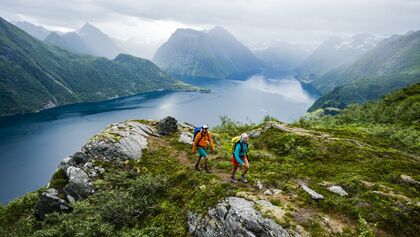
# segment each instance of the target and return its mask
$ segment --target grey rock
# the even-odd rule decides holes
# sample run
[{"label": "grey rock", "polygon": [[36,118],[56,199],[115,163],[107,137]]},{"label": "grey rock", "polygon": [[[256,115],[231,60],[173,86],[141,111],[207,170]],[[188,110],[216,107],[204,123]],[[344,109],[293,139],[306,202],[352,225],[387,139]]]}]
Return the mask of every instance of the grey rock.
[{"label": "grey rock", "polygon": [[255,138],[260,136],[261,134],[261,129],[256,129],[258,130],[253,130],[248,133],[249,137],[251,138]]},{"label": "grey rock", "polygon": [[75,200],[71,195],[67,195],[67,199],[72,205],[75,201]]},{"label": "grey rock", "polygon": [[93,163],[91,162],[86,162],[88,163],[84,164],[83,168],[88,169],[92,168],[93,167]]},{"label": "grey rock", "polygon": [[403,181],[409,184],[420,184],[420,182],[418,181],[417,181],[410,176],[402,174],[400,176]]},{"label": "grey rock", "polygon": [[280,236],[285,237],[298,235],[294,233],[290,233],[271,219],[263,217],[261,213],[254,207],[255,203],[239,197],[228,197],[214,208],[209,210],[207,215],[204,217],[194,213],[188,213],[188,225],[189,233],[195,236],[201,237],[220,236],[236,236],[251,237],[260,236],[264,237],[273,236]]},{"label": "grey rock", "polygon": [[189,131],[193,131],[195,127],[195,126],[191,124],[186,122],[181,122],[183,123],[178,123],[178,129],[183,130]]},{"label": "grey rock", "polygon": [[258,180],[256,184],[256,187],[260,190],[262,190],[264,187],[262,183]]},{"label": "grey rock", "polygon": [[268,189],[263,193],[266,195],[272,195],[274,196],[280,194],[282,191],[278,189]]},{"label": "grey rock", "polygon": [[65,201],[62,199],[58,197],[58,192],[55,188],[50,188],[43,192],[42,193],[36,205],[34,210],[34,214],[37,219],[42,220],[44,219],[45,215],[54,212],[67,212],[72,210],[71,206]]},{"label": "grey rock", "polygon": [[188,144],[192,145],[193,143],[193,134],[188,132],[182,132],[180,136],[178,141],[182,143]]},{"label": "grey rock", "polygon": [[105,129],[104,131],[94,136],[81,150],[91,159],[121,161],[140,158],[143,152],[142,150],[148,148],[148,140],[149,136],[157,136],[153,129],[146,125],[132,121],[128,121],[128,122],[116,124],[112,124]]},{"label": "grey rock", "polygon": [[177,131],[178,128],[177,121],[176,119],[170,116],[167,117],[159,121],[158,128],[158,133],[161,135],[168,135],[172,133]]},{"label": "grey rock", "polygon": [[303,190],[307,192],[309,195],[310,193],[311,198],[315,200],[321,200],[325,198],[320,194],[319,194],[315,191],[311,189],[302,182],[300,184]]},{"label": "grey rock", "polygon": [[101,172],[101,174],[105,172],[105,169],[101,167],[97,166],[96,165],[95,170],[97,170],[100,174]]},{"label": "grey rock", "polygon": [[90,182],[89,176],[80,168],[75,167],[71,166],[66,171],[66,175],[67,175],[69,179],[68,183],[64,188],[64,192],[68,195],[72,196],[76,200],[81,200],[86,198],[93,193],[93,188]]},{"label": "grey rock", "polygon": [[88,157],[82,152],[77,152],[70,156],[74,161],[75,161],[77,165],[84,164],[88,161]]},{"label": "grey rock", "polygon": [[349,194],[340,186],[330,186],[332,187],[328,187],[328,190],[341,196],[345,196]]},{"label": "grey rock", "polygon": [[62,160],[58,166],[58,168],[60,168],[64,170],[68,170],[66,169],[71,166],[76,166],[76,162],[72,157],[68,157],[63,160]]}]

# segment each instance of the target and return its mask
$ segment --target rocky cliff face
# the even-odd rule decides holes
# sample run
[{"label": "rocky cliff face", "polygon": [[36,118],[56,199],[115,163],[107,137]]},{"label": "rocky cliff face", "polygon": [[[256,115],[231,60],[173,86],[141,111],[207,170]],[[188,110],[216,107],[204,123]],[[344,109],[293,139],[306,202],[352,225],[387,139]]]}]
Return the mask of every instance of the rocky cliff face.
[{"label": "rocky cliff face", "polygon": [[115,163],[121,163],[127,160],[137,159],[141,158],[143,149],[147,149],[149,136],[159,136],[152,128],[142,123],[131,121],[127,121],[121,123],[111,124],[103,131],[92,138],[82,147],[81,151],[73,154],[66,158],[59,164],[57,172],[64,172],[61,178],[67,181],[66,185],[58,189],[51,187],[51,183],[46,191],[42,193],[40,198],[35,208],[35,216],[39,219],[43,219],[45,214],[57,211],[62,212],[71,210],[70,204],[76,201],[86,199],[95,191],[92,186],[92,181],[100,174],[106,172],[106,169],[94,165],[94,162],[102,160],[111,161]]},{"label": "rocky cliff face", "polygon": [[280,237],[301,236],[298,234],[293,232],[291,233],[278,224],[270,218],[266,218],[257,209],[257,205],[269,206],[273,206],[269,201],[261,200],[254,202],[238,197],[228,197],[214,208],[209,210],[205,218],[198,214],[192,213],[188,213],[188,224],[189,232],[195,236],[200,237],[223,236],[227,236],[232,237],[237,236],[250,237],[259,236],[263,237],[276,236]]}]

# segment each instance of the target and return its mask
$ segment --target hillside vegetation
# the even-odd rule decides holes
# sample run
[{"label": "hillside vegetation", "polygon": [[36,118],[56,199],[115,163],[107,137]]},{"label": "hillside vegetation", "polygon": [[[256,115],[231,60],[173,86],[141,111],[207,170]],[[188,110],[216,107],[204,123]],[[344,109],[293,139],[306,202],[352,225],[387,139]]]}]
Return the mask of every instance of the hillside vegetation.
[{"label": "hillside vegetation", "polygon": [[[221,117],[221,124],[212,130],[216,146],[215,153],[210,154],[210,166],[212,174],[194,171],[196,155],[191,153],[191,145],[179,142],[180,131],[168,136],[150,138],[149,147],[139,160],[130,160],[120,164],[107,161],[96,161],[95,165],[102,167],[107,171],[94,181],[95,193],[87,199],[72,204],[73,211],[61,214],[55,213],[47,215],[44,221],[37,221],[33,215],[33,208],[42,190],[28,194],[0,208],[0,236],[51,236],[184,236],[188,234],[187,214],[191,212],[203,214],[227,196],[238,196],[250,200],[268,200],[274,205],[271,209],[259,209],[262,213],[286,228],[307,236],[416,236],[420,229],[418,221],[420,217],[419,194],[420,181],[419,132],[418,121],[420,86],[416,85],[392,94],[379,101],[350,107],[336,116],[321,116],[313,112],[297,123],[287,125],[267,116],[260,124],[240,124],[225,117]],[[231,138],[243,132],[251,134],[249,155],[250,169],[248,176],[250,183],[229,183]],[[301,188],[302,182],[323,196],[324,200],[315,200]],[[58,171],[51,181],[55,188],[63,187],[67,181]],[[341,196],[327,190],[333,185],[340,185],[349,195]],[[139,122],[155,126],[156,122],[143,120]]]}]

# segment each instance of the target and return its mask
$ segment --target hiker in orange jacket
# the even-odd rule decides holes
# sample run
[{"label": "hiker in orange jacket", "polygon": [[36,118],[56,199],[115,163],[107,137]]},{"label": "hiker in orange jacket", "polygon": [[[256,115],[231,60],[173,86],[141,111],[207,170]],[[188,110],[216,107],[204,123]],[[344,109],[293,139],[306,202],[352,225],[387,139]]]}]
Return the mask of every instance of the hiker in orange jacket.
[{"label": "hiker in orange jacket", "polygon": [[211,173],[212,172],[208,169],[208,165],[207,152],[206,153],[208,143],[210,143],[210,146],[213,153],[214,149],[214,145],[207,125],[203,125],[200,132],[197,133],[194,140],[192,150],[193,154],[197,150],[199,155],[198,160],[195,166],[196,171],[201,171],[200,167],[199,169],[199,164],[201,160],[201,158],[204,158],[205,164],[205,169],[207,173]]}]

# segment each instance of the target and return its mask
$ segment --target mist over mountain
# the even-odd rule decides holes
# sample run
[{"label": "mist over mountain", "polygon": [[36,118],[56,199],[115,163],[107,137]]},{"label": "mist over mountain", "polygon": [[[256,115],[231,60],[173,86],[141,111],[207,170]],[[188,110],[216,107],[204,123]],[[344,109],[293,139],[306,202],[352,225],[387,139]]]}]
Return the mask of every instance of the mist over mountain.
[{"label": "mist over mountain", "polygon": [[163,69],[172,74],[178,75],[215,78],[225,78],[240,74],[251,74],[257,72],[262,67],[263,63],[252,54],[250,50],[239,41],[228,31],[220,27],[216,27],[207,31],[199,31],[191,29],[179,29],[174,32],[166,43],[163,44],[157,51],[152,60]]},{"label": "mist over mountain", "polygon": [[352,103],[364,103],[370,100],[374,100],[390,92],[407,86],[415,83],[420,82],[420,31],[415,32],[410,32],[404,35],[395,35],[385,39],[379,43],[376,47],[348,66],[335,69],[321,77],[314,79],[311,83],[319,90],[326,94],[311,106],[310,111],[320,108],[332,107],[343,108]]},{"label": "mist over mountain", "polygon": [[346,39],[342,39],[338,37],[331,37],[325,41],[301,64],[298,69],[301,78],[308,80],[321,76],[331,70],[341,66],[350,64],[355,61],[368,51],[374,48],[381,39],[381,38],[368,34],[358,34],[354,36]]},{"label": "mist over mountain", "polygon": [[253,48],[252,51],[256,57],[260,59],[266,66],[278,69],[285,70],[292,70],[299,66],[309,55],[312,51],[307,47],[300,45],[293,44],[286,41],[275,41],[265,46],[265,47]]},{"label": "mist over mountain", "polygon": [[32,36],[42,41],[51,33],[50,31],[41,26],[37,26],[33,24],[26,21],[20,21],[12,23],[14,24],[18,27],[26,32]]},{"label": "mist over mountain", "polygon": [[115,58],[118,54],[126,52],[114,42],[114,40],[97,28],[89,23],[86,23],[82,28],[76,31],[62,34],[60,34],[53,32],[48,35],[45,40],[46,44],[54,45],[59,47],[76,53],[80,53],[87,54],[95,56],[102,56],[111,59]]}]

